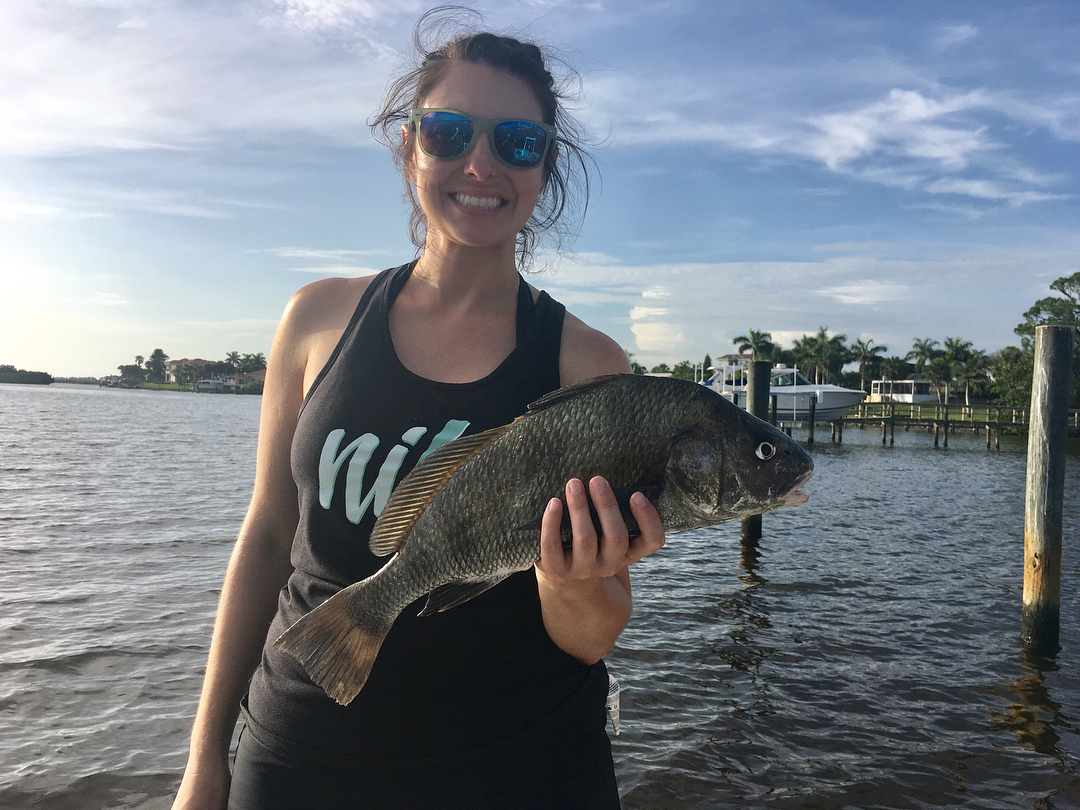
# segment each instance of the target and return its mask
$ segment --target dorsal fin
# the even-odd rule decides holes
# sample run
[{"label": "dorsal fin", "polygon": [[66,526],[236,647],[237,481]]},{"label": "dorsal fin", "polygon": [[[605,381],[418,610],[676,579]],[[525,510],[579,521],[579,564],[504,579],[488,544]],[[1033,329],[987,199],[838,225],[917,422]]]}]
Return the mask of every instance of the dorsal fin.
[{"label": "dorsal fin", "polygon": [[595,377],[558,389],[547,394],[528,405],[528,412],[532,413],[575,398],[595,389],[605,386],[623,375],[619,374],[609,374]]},{"label": "dorsal fin", "polygon": [[376,556],[386,556],[400,551],[408,534],[419,516],[453,474],[470,458],[511,427],[511,423],[472,435],[460,437],[442,446],[417,465],[394,490],[386,506],[374,524],[369,540],[369,548]]}]

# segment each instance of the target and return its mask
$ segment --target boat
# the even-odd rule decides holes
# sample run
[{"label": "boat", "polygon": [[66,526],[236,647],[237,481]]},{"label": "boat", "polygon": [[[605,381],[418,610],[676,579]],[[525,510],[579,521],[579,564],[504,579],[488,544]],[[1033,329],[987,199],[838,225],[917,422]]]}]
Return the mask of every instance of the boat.
[{"label": "boat", "polygon": [[[776,422],[795,423],[807,421],[811,396],[816,396],[815,422],[829,422],[839,419],[866,397],[865,392],[828,384],[812,383],[797,369],[781,365],[771,369],[770,384],[770,395],[776,397]],[[702,384],[716,391],[741,407],[746,409],[746,368],[739,366],[723,366],[713,368],[714,374]]]}]

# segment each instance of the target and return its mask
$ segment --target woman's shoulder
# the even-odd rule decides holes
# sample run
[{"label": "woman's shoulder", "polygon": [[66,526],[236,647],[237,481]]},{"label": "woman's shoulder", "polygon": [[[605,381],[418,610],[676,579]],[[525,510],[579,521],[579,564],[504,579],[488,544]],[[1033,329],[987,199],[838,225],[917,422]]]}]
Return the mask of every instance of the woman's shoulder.
[{"label": "woman's shoulder", "polygon": [[284,318],[299,334],[322,331],[341,320],[343,313],[347,323],[364,292],[376,277],[372,275],[358,278],[326,278],[308,284],[296,291],[290,299],[285,309]]},{"label": "woman's shoulder", "polygon": [[618,343],[604,333],[589,326],[567,311],[564,319],[560,353],[560,379],[563,386],[604,374],[629,373],[631,369],[629,359]]}]

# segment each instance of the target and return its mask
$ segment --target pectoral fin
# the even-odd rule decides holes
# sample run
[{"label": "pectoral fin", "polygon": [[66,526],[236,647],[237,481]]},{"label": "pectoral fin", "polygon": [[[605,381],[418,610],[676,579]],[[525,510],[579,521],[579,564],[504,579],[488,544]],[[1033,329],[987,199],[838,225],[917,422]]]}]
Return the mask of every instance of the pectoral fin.
[{"label": "pectoral fin", "polygon": [[468,601],[495,586],[500,580],[495,581],[475,582],[454,582],[441,586],[430,593],[426,605],[418,616],[428,616],[438,612],[444,611]]}]

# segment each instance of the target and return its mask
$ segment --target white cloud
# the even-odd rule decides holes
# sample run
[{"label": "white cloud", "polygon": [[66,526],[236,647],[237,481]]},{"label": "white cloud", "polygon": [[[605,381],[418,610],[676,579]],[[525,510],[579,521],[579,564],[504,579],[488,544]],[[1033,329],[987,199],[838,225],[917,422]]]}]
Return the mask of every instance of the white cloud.
[{"label": "white cloud", "polygon": [[971,25],[967,24],[952,25],[942,26],[934,40],[934,46],[942,50],[971,41],[978,36],[978,29]]},{"label": "white cloud", "polygon": [[857,281],[843,285],[825,288],[820,291],[822,295],[833,298],[844,304],[873,306],[883,303],[905,300],[910,292],[906,285],[870,279]]},{"label": "white cloud", "polygon": [[102,306],[125,306],[131,302],[120,294],[108,292],[95,291],[91,299],[91,303]]}]

